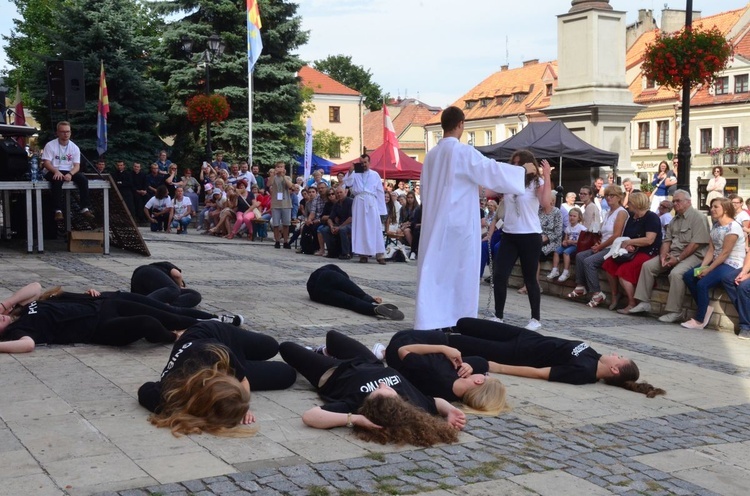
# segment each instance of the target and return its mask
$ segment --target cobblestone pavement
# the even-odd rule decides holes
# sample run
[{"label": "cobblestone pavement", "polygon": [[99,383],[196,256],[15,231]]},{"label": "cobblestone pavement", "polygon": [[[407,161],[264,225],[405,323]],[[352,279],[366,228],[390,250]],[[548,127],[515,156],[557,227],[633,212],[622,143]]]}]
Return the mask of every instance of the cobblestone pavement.
[{"label": "cobblestone pavement", "polygon": [[[177,438],[150,425],[134,397],[139,383],[155,378],[167,359],[169,347],[140,343],[122,350],[83,345],[39,347],[30,355],[0,355],[0,477],[0,494],[217,495],[257,494],[332,495],[397,494],[504,494],[745,495],[750,479],[750,344],[727,333],[686,330],[645,317],[625,316],[542,295],[544,333],[590,341],[599,352],[616,352],[636,359],[643,379],[667,390],[667,396],[653,399],[606,385],[571,386],[504,376],[514,410],[497,418],[471,416],[458,444],[425,449],[375,445],[354,439],[345,428],[321,431],[303,427],[298,415],[318,401],[311,387],[302,377],[290,391],[253,394],[252,407],[259,419],[260,433],[246,440],[199,436]],[[304,287],[308,273],[329,260],[273,249],[272,244],[218,240],[194,234],[179,237],[144,233],[154,257],[149,259],[116,250],[109,256],[69,254],[52,241],[44,255],[27,255],[16,245],[0,245],[0,297],[35,279],[47,286],[60,284],[69,289],[128,289],[131,271],[140,264],[169,259],[184,269],[186,282],[204,295],[202,308],[219,313],[244,313],[247,328],[288,340],[312,344],[321,342],[327,330],[336,328],[369,344],[387,340],[394,331],[408,327],[412,318],[417,264],[339,264],[367,291],[399,305],[407,316],[403,323],[372,319],[310,302]],[[523,325],[527,318],[527,299],[510,291],[505,320]],[[483,284],[480,313],[486,313],[488,286]]]}]

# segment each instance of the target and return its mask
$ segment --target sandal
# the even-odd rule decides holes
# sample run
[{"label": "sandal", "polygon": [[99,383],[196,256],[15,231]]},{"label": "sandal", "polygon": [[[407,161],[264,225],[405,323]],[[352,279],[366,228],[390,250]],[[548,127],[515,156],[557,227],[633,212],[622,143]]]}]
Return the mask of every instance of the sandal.
[{"label": "sandal", "polygon": [[589,302],[588,301],[588,306],[592,308],[594,308],[606,301],[606,295],[602,292],[598,292],[593,295],[593,296]]},{"label": "sandal", "polygon": [[629,305],[621,309],[617,310],[617,313],[622,314],[630,315],[630,310],[635,307]]},{"label": "sandal", "polygon": [[517,291],[518,294],[524,295],[528,294],[526,287],[527,286],[520,287]]},{"label": "sandal", "polygon": [[585,287],[577,286],[574,290],[567,295],[567,297],[572,299],[576,298],[580,298],[584,296],[586,293]]},{"label": "sandal", "polygon": [[617,310],[617,307],[619,303],[619,297],[620,296],[616,295],[612,298],[612,301],[608,307],[609,311],[613,311]]}]

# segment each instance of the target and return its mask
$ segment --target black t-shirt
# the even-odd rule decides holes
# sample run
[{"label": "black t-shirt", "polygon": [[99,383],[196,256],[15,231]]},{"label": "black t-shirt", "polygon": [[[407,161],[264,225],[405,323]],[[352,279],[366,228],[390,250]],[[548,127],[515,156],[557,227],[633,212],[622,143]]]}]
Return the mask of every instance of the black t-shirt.
[{"label": "black t-shirt", "polygon": [[241,360],[223,343],[229,343],[226,337],[217,332],[221,328],[217,326],[203,326],[199,324],[187,330],[174,345],[168,362],[161,375],[161,381],[144,383],[138,390],[138,397],[139,403],[150,411],[158,413],[163,402],[162,391],[163,384],[166,379],[187,376],[202,368],[209,367],[216,363],[216,356],[209,347],[222,347],[227,353],[235,376],[240,382],[246,377],[245,370]]},{"label": "black t-shirt", "polygon": [[[398,357],[398,349],[404,346],[412,344],[443,345],[448,346],[448,340],[444,332],[438,331],[419,331],[408,330],[397,332],[392,338],[386,350],[386,359],[389,365],[402,374],[422,392],[429,396],[442,398],[451,402],[457,402],[461,400],[453,391],[453,384],[459,377],[456,369],[449,359],[442,353],[424,354],[410,353],[405,356],[403,360]],[[462,357],[463,361],[471,365],[474,373],[482,374],[488,372],[489,365],[486,359],[479,357]]]},{"label": "black t-shirt", "polygon": [[86,343],[90,341],[95,332],[102,300],[95,299],[90,297],[67,299],[64,295],[48,300],[31,302],[22,309],[22,313],[16,321],[10,324],[0,338],[5,341],[16,340],[28,335],[38,344],[57,344]]},{"label": "black t-shirt", "polygon": [[319,395],[326,403],[321,407],[323,410],[340,413],[351,413],[356,412],[370,393],[376,390],[382,381],[394,389],[400,397],[431,414],[438,414],[434,398],[424,395],[393,368],[387,367],[373,357],[371,361],[367,359],[359,358],[346,361],[340,364],[319,391]]},{"label": "black t-shirt", "polygon": [[587,343],[545,336],[532,331],[520,333],[517,339],[517,344],[512,357],[506,357],[502,360],[495,360],[488,355],[488,359],[510,365],[529,366],[538,368],[551,367],[549,381],[567,383],[577,385],[597,382],[596,373],[599,359],[601,355],[591,348]]}]

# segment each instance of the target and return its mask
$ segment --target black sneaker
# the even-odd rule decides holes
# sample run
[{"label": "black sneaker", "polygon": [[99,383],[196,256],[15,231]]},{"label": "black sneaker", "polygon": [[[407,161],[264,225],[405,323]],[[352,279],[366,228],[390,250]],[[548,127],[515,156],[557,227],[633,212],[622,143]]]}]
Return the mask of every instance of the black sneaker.
[{"label": "black sneaker", "polygon": [[238,327],[244,323],[244,317],[238,314],[236,315],[230,315],[226,314],[224,315],[220,315],[217,320],[224,323],[231,324]]},{"label": "black sneaker", "polygon": [[287,242],[283,244],[283,248],[286,249],[291,249],[291,244]]},{"label": "black sneaker", "polygon": [[381,317],[388,320],[395,320],[399,321],[404,319],[404,314],[400,310],[392,308],[392,305],[388,306],[381,304],[376,306],[374,310],[377,316]]},{"label": "black sneaker", "polygon": [[281,248],[281,245],[279,241],[276,241],[274,247],[274,248],[279,249]]}]

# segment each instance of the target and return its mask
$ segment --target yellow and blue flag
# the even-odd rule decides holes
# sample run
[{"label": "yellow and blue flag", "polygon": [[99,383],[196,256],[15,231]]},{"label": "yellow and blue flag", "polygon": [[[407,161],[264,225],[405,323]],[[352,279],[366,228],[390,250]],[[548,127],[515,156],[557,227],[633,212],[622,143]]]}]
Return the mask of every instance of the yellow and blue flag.
[{"label": "yellow and blue flag", "polygon": [[257,0],[247,0],[247,35],[248,57],[248,70],[251,74],[262,51],[263,46],[260,34],[260,28],[262,27]]}]

